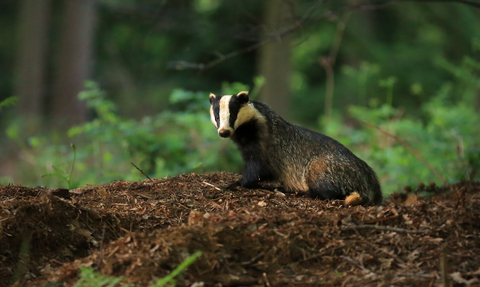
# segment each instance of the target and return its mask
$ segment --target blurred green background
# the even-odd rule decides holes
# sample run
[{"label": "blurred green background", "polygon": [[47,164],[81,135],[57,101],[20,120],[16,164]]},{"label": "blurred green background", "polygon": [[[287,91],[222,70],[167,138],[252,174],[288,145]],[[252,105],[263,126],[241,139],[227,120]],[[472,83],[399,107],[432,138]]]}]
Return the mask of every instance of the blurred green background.
[{"label": "blurred green background", "polygon": [[[326,134],[340,141],[373,167],[378,174],[385,194],[422,182],[456,182],[462,180],[480,180],[480,5],[455,2],[396,1],[200,0],[1,0],[0,5],[0,183],[71,188],[120,180],[134,181],[145,179],[130,163],[135,164],[151,177],[164,177],[188,172],[241,171],[242,161],[233,143],[218,136],[209,116],[208,93],[232,94],[247,89],[256,100],[264,101],[289,121]],[[372,124],[404,141],[427,161],[440,175],[441,179],[398,141],[360,121]]]}]

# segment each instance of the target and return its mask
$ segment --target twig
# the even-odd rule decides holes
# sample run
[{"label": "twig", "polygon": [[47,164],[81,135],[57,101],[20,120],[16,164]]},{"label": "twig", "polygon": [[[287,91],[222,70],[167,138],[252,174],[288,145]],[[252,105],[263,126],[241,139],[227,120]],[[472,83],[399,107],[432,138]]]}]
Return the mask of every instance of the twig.
[{"label": "twig", "polygon": [[214,186],[214,185],[209,183],[205,181],[202,182],[202,183],[213,188],[217,190],[222,191],[222,189],[221,189],[216,186]]},{"label": "twig", "polygon": [[400,138],[370,123],[360,120],[361,123],[376,129],[382,133],[393,138],[397,141],[405,148],[411,153],[415,156],[430,169],[443,184],[443,185],[447,185],[447,181],[437,172],[435,168],[430,165],[421,155],[412,148],[404,141]]},{"label": "twig", "polygon": [[397,274],[397,276],[412,277],[429,278],[436,278],[436,276],[430,274],[416,273],[410,273],[406,272],[408,273],[403,273]]},{"label": "twig", "polygon": [[105,238],[105,231],[106,227],[104,224],[102,231],[102,237],[101,237],[99,249],[100,249],[100,254],[98,264],[99,267],[102,266],[103,258],[104,260],[104,253],[103,242]]},{"label": "twig", "polygon": [[362,270],[368,271],[369,273],[374,274],[376,274],[362,265],[356,260],[347,256],[341,256],[341,258],[349,262],[358,268]]},{"label": "twig", "polygon": [[297,262],[301,263],[305,262],[309,260],[314,259],[325,255],[322,253],[318,253],[320,254],[316,254],[308,257]]},{"label": "twig", "polygon": [[395,215],[386,217],[378,218],[369,220],[364,222],[366,224],[371,224],[379,222],[384,222],[397,219],[398,218],[400,218],[400,215]]},{"label": "twig", "polygon": [[106,258],[108,259],[109,258],[115,254],[119,249],[120,248],[118,245],[110,252],[109,253]]},{"label": "twig", "polygon": [[245,48],[233,51],[225,55],[221,55],[218,59],[212,61],[205,64],[201,63],[194,63],[183,61],[172,61],[167,64],[168,68],[173,68],[177,70],[181,70],[186,68],[190,68],[197,69],[201,71],[211,68],[226,60],[255,50],[259,48],[271,40],[270,37],[266,39]]},{"label": "twig", "polygon": [[335,36],[329,55],[326,57],[320,57],[319,64],[325,69],[326,75],[325,105],[325,116],[330,117],[332,113],[333,100],[334,86],[334,74],[333,67],[334,67],[346,25],[351,15],[351,12],[348,12],[343,20],[338,21],[337,26],[337,30]]},{"label": "twig", "polygon": [[218,204],[213,201],[211,201],[210,204],[220,209],[225,209],[220,205]]},{"label": "twig", "polygon": [[131,163],[132,165],[146,177],[153,183],[153,180],[139,168],[132,162]]},{"label": "twig", "polygon": [[480,2],[471,0],[397,0],[397,2],[424,2],[426,3],[431,2],[435,3],[435,2],[454,3],[464,4],[476,8],[480,8]]},{"label": "twig", "polygon": [[242,265],[249,265],[256,262],[257,261],[263,256],[264,256],[265,252],[262,252],[260,253],[256,256],[251,259],[251,260],[239,263]]},{"label": "twig", "polygon": [[441,276],[443,283],[443,287],[450,287],[449,274],[449,267],[447,255],[446,246],[444,243],[442,250],[441,249],[440,262]]},{"label": "twig", "polygon": [[136,195],[143,198],[148,199],[152,199],[155,197],[142,193],[137,193],[133,195]]},{"label": "twig", "polygon": [[386,231],[400,232],[409,233],[426,233],[429,231],[427,230],[412,230],[400,228],[384,226],[372,225],[360,225],[356,226],[354,226],[342,228],[341,227],[341,231],[345,231],[363,229],[372,229]]},{"label": "twig", "polygon": [[366,244],[371,246],[384,253],[396,260],[401,264],[405,264],[405,262],[396,255],[391,252],[388,251],[382,248],[381,248],[374,244],[367,241],[366,240]]},{"label": "twig", "polygon": [[263,276],[265,281],[265,285],[268,287],[271,287],[271,285],[269,281],[266,273],[264,271]]}]

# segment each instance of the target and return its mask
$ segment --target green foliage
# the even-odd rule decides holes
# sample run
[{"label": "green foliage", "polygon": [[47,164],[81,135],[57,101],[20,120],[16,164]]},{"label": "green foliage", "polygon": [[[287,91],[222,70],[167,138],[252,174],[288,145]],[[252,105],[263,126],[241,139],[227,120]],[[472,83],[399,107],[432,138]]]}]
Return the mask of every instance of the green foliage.
[{"label": "green foliage", "polygon": [[249,96],[250,100],[255,100],[258,96],[262,87],[265,83],[265,79],[263,76],[253,77],[253,81],[254,85],[251,91],[249,86],[239,82],[232,82],[234,83],[224,82],[222,83],[221,94],[226,95],[231,95],[239,93],[241,91],[249,91]]},{"label": "green foliage", "polygon": [[[141,174],[131,166],[129,162],[133,162],[147,174],[152,177],[161,177],[194,171],[201,172],[234,168],[240,166],[241,161],[238,155],[231,155],[232,144],[227,141],[221,141],[210,121],[208,114],[209,104],[207,92],[194,92],[177,89],[172,92],[169,101],[171,109],[162,112],[155,116],[147,116],[140,120],[124,120],[115,113],[116,108],[112,101],[107,100],[105,94],[95,83],[89,82],[86,86],[87,90],[79,94],[79,98],[86,101],[88,106],[96,112],[97,118],[83,125],[70,129],[68,135],[74,140],[78,140],[84,143],[78,152],[79,164],[83,182],[96,183],[118,179],[130,181],[141,179]],[[93,162],[92,166],[88,166],[88,162]]]},{"label": "green foliage", "polygon": [[[238,171],[242,165],[241,157],[231,141],[222,139],[217,135],[214,126],[210,123],[208,93],[187,91],[180,89],[173,90],[169,99],[169,109],[152,116],[146,116],[138,120],[121,118],[118,114],[116,105],[108,99],[105,92],[94,82],[86,82],[84,91],[79,94],[79,99],[86,101],[87,106],[92,109],[96,117],[83,125],[72,127],[68,132],[69,141],[76,143],[70,147],[61,143],[66,140],[54,134],[30,137],[27,142],[22,141],[21,129],[18,124],[11,124],[7,131],[9,138],[17,142],[28,161],[21,166],[32,177],[23,179],[22,184],[40,185],[52,187],[60,187],[66,183],[68,189],[88,184],[100,184],[117,180],[136,181],[145,178],[138,170],[132,167],[131,161],[150,177],[162,177],[191,172],[202,173],[212,171],[229,170]],[[224,83],[222,94],[240,90],[249,90],[249,87],[240,83]],[[258,78],[257,82],[261,84],[262,80]]]},{"label": "green foliage", "polygon": [[[77,287],[112,287],[114,286],[122,281],[122,277],[112,277],[100,274],[101,273],[94,272],[94,269],[89,267],[79,266],[81,272],[79,275],[80,278],[74,286]],[[175,282],[174,278],[196,261],[200,257],[202,253],[201,251],[198,251],[193,254],[189,256],[178,266],[169,274],[165,277],[160,279],[154,284],[149,286],[154,287],[171,286],[175,286]],[[135,285],[129,284],[124,284],[121,286],[133,286]]]},{"label": "green foliage", "polygon": [[1,101],[0,102],[0,111],[5,107],[12,106],[17,102],[18,98],[16,97],[10,97],[5,99]]},{"label": "green foliage", "polygon": [[231,95],[236,94],[241,91],[248,91],[249,89],[250,88],[246,85],[242,83],[238,82],[229,83],[227,82],[223,82],[222,84],[222,88],[221,90],[223,95]]},{"label": "green foliage", "polygon": [[[472,96],[480,90],[480,80],[476,68],[478,63],[468,56],[468,65],[465,60],[459,66],[451,65],[444,65],[458,80],[454,82],[447,82],[440,86],[436,95],[422,106],[422,118],[415,117],[403,108],[395,108],[388,103],[378,106],[370,100],[370,107],[358,106],[353,105],[349,107],[349,112],[352,117],[372,124],[402,139],[421,155],[449,182],[479,179],[480,167],[480,125],[480,115],[475,109],[474,100]],[[346,126],[342,121],[342,117],[338,114],[329,119],[322,118],[320,122],[326,134],[335,138],[352,149],[372,166],[379,176],[383,189],[387,193],[399,190],[404,186],[421,182],[439,181],[429,169],[393,138],[383,134],[375,129],[366,126],[359,129]],[[388,81],[380,81],[379,85],[389,88],[387,95],[391,93],[395,78]]]},{"label": "green foliage", "polygon": [[[122,278],[120,277],[112,277],[103,275],[99,273],[94,272],[93,268],[83,267],[85,266],[79,266],[81,271],[80,278],[74,286],[77,287],[113,287],[117,284],[121,282]],[[128,285],[122,285],[125,286],[134,286],[130,284]]]}]

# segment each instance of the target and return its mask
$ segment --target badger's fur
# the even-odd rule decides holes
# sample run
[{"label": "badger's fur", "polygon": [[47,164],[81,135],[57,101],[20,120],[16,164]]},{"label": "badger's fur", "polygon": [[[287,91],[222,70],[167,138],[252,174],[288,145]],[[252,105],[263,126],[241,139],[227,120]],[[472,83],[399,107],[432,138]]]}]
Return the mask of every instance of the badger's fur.
[{"label": "badger's fur", "polygon": [[219,136],[226,138],[230,137],[238,147],[245,163],[243,175],[238,184],[245,187],[255,187],[260,181],[273,180],[279,180],[286,190],[302,193],[308,192],[312,197],[317,197],[321,199],[345,199],[346,203],[351,205],[360,204],[368,205],[379,204],[382,199],[381,189],[375,173],[366,163],[337,141],[327,136],[289,123],[270,109],[266,104],[249,100],[248,92],[241,92],[236,95],[220,95],[210,94],[209,98],[211,103],[210,112],[212,122],[217,128]]}]

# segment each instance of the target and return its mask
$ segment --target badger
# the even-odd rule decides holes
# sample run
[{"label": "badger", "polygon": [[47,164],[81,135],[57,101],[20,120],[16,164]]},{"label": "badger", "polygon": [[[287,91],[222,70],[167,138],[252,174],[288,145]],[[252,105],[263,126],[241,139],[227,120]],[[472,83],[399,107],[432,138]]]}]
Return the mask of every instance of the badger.
[{"label": "badger", "polygon": [[249,100],[248,92],[242,91],[235,95],[217,95],[209,93],[211,122],[216,126],[219,137],[229,138],[236,144],[242,156],[244,163],[242,178],[235,184],[248,188],[258,187],[260,182],[267,181],[279,181],[285,190],[297,193],[308,194],[312,197],[324,200],[343,199],[347,205],[369,205],[380,204],[382,200],[381,188],[376,175],[371,167],[339,142],[327,136],[287,122],[263,103]]}]

